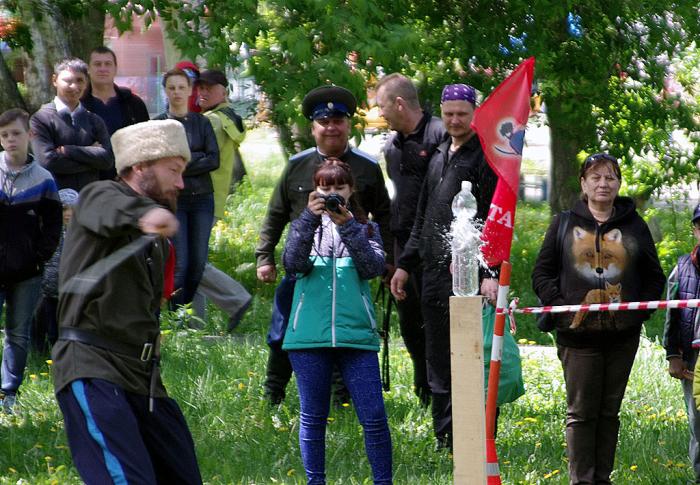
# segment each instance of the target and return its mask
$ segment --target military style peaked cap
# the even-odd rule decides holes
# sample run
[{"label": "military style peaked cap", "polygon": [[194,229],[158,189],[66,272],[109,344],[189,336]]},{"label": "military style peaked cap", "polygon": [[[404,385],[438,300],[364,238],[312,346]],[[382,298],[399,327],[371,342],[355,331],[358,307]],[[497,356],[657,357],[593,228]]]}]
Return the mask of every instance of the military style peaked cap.
[{"label": "military style peaked cap", "polygon": [[307,93],[302,102],[302,113],[307,119],[312,120],[324,118],[341,117],[350,117],[355,113],[357,102],[353,94],[348,90],[340,86],[326,85],[314,89]]}]

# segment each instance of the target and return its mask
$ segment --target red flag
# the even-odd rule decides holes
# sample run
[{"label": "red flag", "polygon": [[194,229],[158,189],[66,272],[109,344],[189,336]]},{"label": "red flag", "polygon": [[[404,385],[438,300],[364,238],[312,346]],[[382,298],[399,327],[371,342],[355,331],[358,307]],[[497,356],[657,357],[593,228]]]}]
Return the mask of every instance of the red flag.
[{"label": "red flag", "polygon": [[505,260],[509,260],[512,241],[524,137],[530,110],[530,96],[534,70],[535,58],[531,57],[520,64],[512,74],[505,79],[475,111],[470,127],[478,134],[487,161],[499,178],[482,234],[482,238],[485,242],[482,251],[488,266],[494,266]]}]

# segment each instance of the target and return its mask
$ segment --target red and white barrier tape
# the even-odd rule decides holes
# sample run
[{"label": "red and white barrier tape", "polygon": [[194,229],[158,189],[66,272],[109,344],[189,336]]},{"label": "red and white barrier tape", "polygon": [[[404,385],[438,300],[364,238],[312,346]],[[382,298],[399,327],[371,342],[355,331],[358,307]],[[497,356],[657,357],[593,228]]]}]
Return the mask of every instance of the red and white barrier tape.
[{"label": "red and white barrier tape", "polygon": [[570,305],[531,307],[517,308],[518,299],[514,298],[510,303],[509,307],[506,311],[510,314],[517,313],[530,314],[553,313],[575,313],[581,311],[587,312],[606,311],[649,310],[658,309],[689,308],[693,308],[700,307],[700,299],[680,300],[668,300],[633,302],[609,303]]}]

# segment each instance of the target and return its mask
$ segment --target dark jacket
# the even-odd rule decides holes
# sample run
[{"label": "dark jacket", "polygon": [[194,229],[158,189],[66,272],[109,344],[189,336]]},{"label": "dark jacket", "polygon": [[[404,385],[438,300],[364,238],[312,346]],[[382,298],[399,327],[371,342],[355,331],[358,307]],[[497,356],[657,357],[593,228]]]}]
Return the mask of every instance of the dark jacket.
[{"label": "dark jacket", "polygon": [[[647,225],[637,213],[632,200],[626,197],[617,197],[614,202],[614,212],[608,221],[598,226],[584,201],[578,201],[572,209],[560,251],[556,250],[556,238],[560,217],[554,218],[546,234],[532,274],[533,289],[544,305],[551,305],[658,300],[664,288],[665,277],[659,263],[655,246]],[[619,342],[638,335],[643,321],[649,318],[651,312],[647,311],[567,313],[555,315],[557,342],[561,345],[573,347],[598,347]]]},{"label": "dark jacket", "polygon": [[426,111],[414,131],[406,136],[396,131],[387,141],[384,148],[384,154],[386,162],[388,175],[394,184],[395,194],[391,206],[392,211],[391,230],[400,247],[404,246],[410,236],[415,219],[416,210],[421,190],[431,157],[441,143],[446,139],[447,135],[441,119],[433,116]]},{"label": "dark jacket", "polygon": [[61,207],[55,182],[51,174],[40,166],[31,157],[23,168],[16,172],[12,172],[8,169],[3,151],[0,155],[0,287],[20,282],[40,274],[44,264],[51,256],[56,248],[62,227],[62,218]]},{"label": "dark jacket", "polygon": [[[286,226],[291,220],[296,219],[307,206],[309,193],[316,189],[313,182],[313,173],[323,160],[316,148],[310,148],[290,158],[272,194],[264,222],[260,231],[259,241],[255,252],[258,266],[275,264],[274,251]],[[371,214],[374,222],[378,223],[387,254],[386,261],[393,261],[393,239],[389,231],[390,219],[390,202],[380,167],[377,162],[365,153],[353,148],[350,148],[339,158],[350,165],[355,181],[355,192],[359,198],[359,202],[367,214]]]},{"label": "dark jacket", "polygon": [[[105,339],[139,347],[148,342],[153,342],[160,330],[158,315],[160,307],[168,245],[166,240],[158,238],[144,250],[128,258],[104,276],[89,294],[83,295],[62,292],[65,284],[74,276],[142,235],[137,221],[148,211],[159,206],[151,199],[138,194],[123,182],[101,181],[90,185],[82,192],[67,232],[59,268],[59,328],[70,327],[93,333]],[[55,392],[59,391],[75,379],[88,378],[100,378],[119,385],[127,391],[143,395],[149,395],[150,363],[133,356],[114,352],[80,342],[58,339],[52,351]],[[167,396],[159,379],[154,397]]]},{"label": "dark jacket", "polygon": [[343,347],[379,351],[379,341],[375,315],[368,280],[383,274],[385,261],[378,225],[373,223],[361,224],[355,218],[340,226],[336,226],[326,214],[318,216],[306,209],[291,224],[286,242],[283,260],[287,274],[297,274],[291,313],[292,317],[284,341],[284,350],[293,350],[326,347]]},{"label": "dark jacket", "polygon": [[[44,105],[31,117],[30,123],[34,136],[32,140],[33,152],[39,163],[53,174],[59,189],[70,188],[79,191],[88,183],[99,180],[100,170],[107,170],[114,167],[114,160],[108,131],[105,124],[100,117],[84,109],[80,110],[75,117],[75,127],[67,113],[58,114],[55,104],[51,102]],[[64,146],[64,154],[59,153],[58,148]],[[96,141],[102,146],[92,146]]]},{"label": "dark jacket", "polygon": [[203,114],[190,112],[183,118],[176,117],[167,112],[153,118],[157,120],[174,119],[182,123],[186,131],[188,143],[191,153],[191,160],[183,173],[184,189],[180,192],[180,196],[189,196],[214,193],[210,172],[217,169],[220,163],[219,158],[219,150],[213,129],[209,120]]},{"label": "dark jacket", "polygon": [[[450,228],[453,218],[451,206],[455,195],[461,190],[461,182],[466,180],[472,182],[472,190],[477,202],[477,210],[475,218],[482,222],[486,219],[498,178],[486,161],[478,138],[475,134],[450,157],[451,138],[442,143],[432,157],[420,197],[412,232],[398,263],[398,267],[411,272],[422,265],[423,273],[423,297],[436,298],[446,301],[452,293],[452,276],[449,269],[451,258]],[[482,270],[481,275],[485,276],[486,272]]]},{"label": "dark jacket", "polygon": [[[150,117],[145,104],[141,98],[136,95],[128,88],[117,86],[115,83],[114,88],[116,93],[117,103],[119,107],[122,121],[121,126],[111,126],[107,125],[110,136],[118,129],[138,123],[148,121]],[[105,104],[99,99],[92,95],[91,85],[88,85],[86,92],[81,101],[84,107],[88,110],[99,115],[101,111],[105,109]]]},{"label": "dark jacket", "polygon": [[[691,362],[694,353],[700,346],[700,325],[698,321],[698,308],[678,308],[668,310],[666,319],[663,343],[668,357],[681,357],[687,362]],[[690,253],[680,257],[668,280],[668,299],[679,299],[683,300],[700,298],[700,269],[693,264]],[[697,246],[693,251],[698,254]]]}]

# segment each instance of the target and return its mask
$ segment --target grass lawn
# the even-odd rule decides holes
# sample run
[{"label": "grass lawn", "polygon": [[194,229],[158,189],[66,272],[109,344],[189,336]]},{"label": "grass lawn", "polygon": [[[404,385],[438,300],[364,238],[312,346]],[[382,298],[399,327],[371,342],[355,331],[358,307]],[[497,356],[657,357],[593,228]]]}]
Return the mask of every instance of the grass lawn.
[{"label": "grass lawn", "polygon": [[[210,484],[235,484],[306,483],[297,442],[299,406],[294,382],[290,384],[286,401],[272,408],[261,398],[267,352],[264,339],[273,287],[256,282],[253,254],[258,229],[275,178],[284,161],[265,135],[252,131],[242,152],[252,178],[230,198],[228,215],[213,230],[211,260],[241,281],[257,298],[234,337],[221,336],[226,317],[212,307],[203,331],[182,331],[166,316],[164,323],[163,376],[170,393],[182,407],[193,434],[204,481]],[[687,455],[687,426],[680,385],[667,375],[664,355],[656,340],[643,339],[622,409],[622,426],[613,482],[621,484],[681,484],[693,478]],[[503,482],[517,484],[568,482],[564,428],[565,400],[562,372],[552,347],[522,346],[526,396],[502,408],[497,441]],[[15,416],[0,415],[0,484],[80,484],[66,445],[62,420],[53,396],[49,365],[43,357],[31,356]],[[452,482],[452,456],[435,450],[430,414],[413,395],[410,360],[395,330],[391,346],[392,388],[385,396],[393,442],[395,484],[447,484]],[[369,467],[364,454],[361,429],[351,406],[332,409],[327,436],[327,471],[330,484],[371,484]],[[529,278],[528,265],[541,240],[548,217],[542,206],[523,206],[521,222],[531,233],[518,232],[513,251],[515,291],[525,291]],[[531,323],[523,317],[518,338],[547,343],[548,336],[534,333]]]}]

